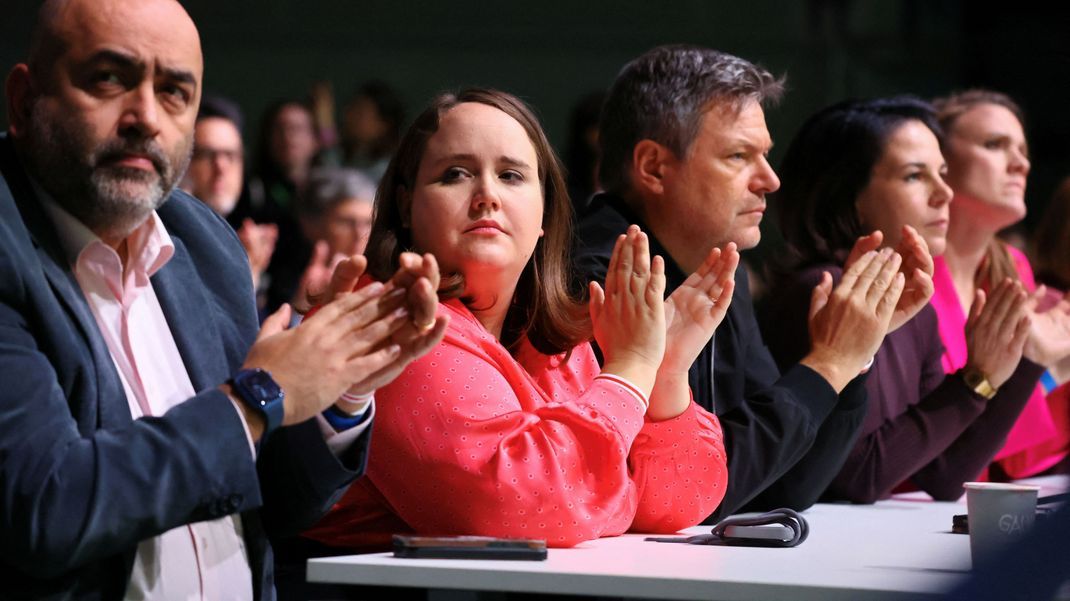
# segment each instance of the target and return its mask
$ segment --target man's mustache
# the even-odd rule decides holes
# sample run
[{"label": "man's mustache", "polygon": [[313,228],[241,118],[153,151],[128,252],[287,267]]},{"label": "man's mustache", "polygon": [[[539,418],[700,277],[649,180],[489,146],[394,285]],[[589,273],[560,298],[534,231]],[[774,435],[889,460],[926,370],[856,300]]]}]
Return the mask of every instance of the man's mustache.
[{"label": "man's mustache", "polygon": [[151,161],[157,174],[165,178],[171,171],[170,161],[158,144],[151,140],[129,141],[122,140],[108,142],[95,151],[94,165],[98,165],[115,162],[129,155],[135,155],[142,156]]}]

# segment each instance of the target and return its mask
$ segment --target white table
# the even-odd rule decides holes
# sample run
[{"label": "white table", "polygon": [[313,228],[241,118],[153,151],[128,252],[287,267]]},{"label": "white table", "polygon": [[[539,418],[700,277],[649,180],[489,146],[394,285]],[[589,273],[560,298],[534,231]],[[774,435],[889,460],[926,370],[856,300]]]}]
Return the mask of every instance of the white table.
[{"label": "white table", "polygon": [[[606,596],[638,598],[732,600],[768,599],[815,600],[862,599],[891,600],[936,597],[970,573],[969,537],[950,533],[952,515],[965,512],[965,504],[910,500],[888,500],[869,506],[820,504],[805,512],[811,527],[810,538],[799,547],[787,549],[700,546],[646,542],[640,534],[590,541],[572,549],[551,549],[545,562],[474,560],[396,559],[388,553],[315,559],[308,562],[309,581],[345,584]],[[708,527],[696,527],[688,532],[708,532]]]}]

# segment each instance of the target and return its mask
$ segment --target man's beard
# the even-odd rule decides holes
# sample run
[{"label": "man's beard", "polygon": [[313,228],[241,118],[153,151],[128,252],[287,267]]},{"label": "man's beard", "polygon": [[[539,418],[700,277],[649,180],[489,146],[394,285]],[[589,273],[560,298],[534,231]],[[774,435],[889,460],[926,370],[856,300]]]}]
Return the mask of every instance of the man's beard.
[{"label": "man's beard", "polygon": [[[156,141],[143,135],[134,127],[121,132],[119,137],[95,145],[86,127],[75,119],[50,114],[37,102],[32,111],[26,134],[27,167],[45,190],[49,192],[58,204],[102,238],[113,241],[123,239],[146,220],[150,213],[162,205],[189,164],[192,147],[192,131],[173,156],[168,156]],[[113,162],[124,154],[145,155],[152,163],[155,169],[151,171],[117,165]]]}]

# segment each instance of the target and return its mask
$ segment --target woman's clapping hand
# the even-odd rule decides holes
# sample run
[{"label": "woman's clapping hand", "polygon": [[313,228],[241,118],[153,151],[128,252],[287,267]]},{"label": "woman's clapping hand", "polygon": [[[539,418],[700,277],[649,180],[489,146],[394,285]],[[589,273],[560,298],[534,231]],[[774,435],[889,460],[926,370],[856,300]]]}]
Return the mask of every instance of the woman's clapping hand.
[{"label": "woman's clapping hand", "polygon": [[1047,288],[1041,285],[1025,302],[1025,308],[1031,319],[1031,328],[1024,347],[1024,355],[1034,362],[1047,367],[1055,366],[1070,355],[1070,293],[1065,294],[1054,306],[1041,309],[1038,306],[1047,294]]},{"label": "woman's clapping hand", "polygon": [[590,310],[595,338],[605,357],[603,371],[627,378],[647,394],[652,390],[658,369],[664,356],[666,335],[664,299],[665,282],[664,262],[660,257],[650,258],[648,237],[632,224],[624,235],[619,236],[612,255],[606,277],[604,289],[595,282],[590,283]]},{"label": "woman's clapping hand", "polygon": [[985,375],[991,384],[998,388],[1011,376],[1020,361],[1030,330],[1030,321],[1025,304],[1027,295],[1021,284],[1008,279],[995,286],[988,294],[979,289],[971,306],[965,328],[968,356],[967,365]]}]

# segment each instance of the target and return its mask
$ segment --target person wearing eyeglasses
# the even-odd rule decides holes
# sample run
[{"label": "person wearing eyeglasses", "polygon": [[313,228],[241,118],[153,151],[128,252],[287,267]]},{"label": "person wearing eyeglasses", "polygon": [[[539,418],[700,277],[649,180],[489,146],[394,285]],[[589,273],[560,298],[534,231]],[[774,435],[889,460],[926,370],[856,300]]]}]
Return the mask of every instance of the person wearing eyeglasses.
[{"label": "person wearing eyeglasses", "polygon": [[262,275],[274,252],[278,235],[276,224],[258,224],[248,217],[241,219],[234,211],[243,190],[244,164],[244,152],[241,132],[243,119],[240,109],[233,101],[217,96],[210,96],[203,99],[198,113],[194,131],[194,146],[189,166],[180,187],[205,203],[234,227],[248,255],[254,288],[259,289]]}]

